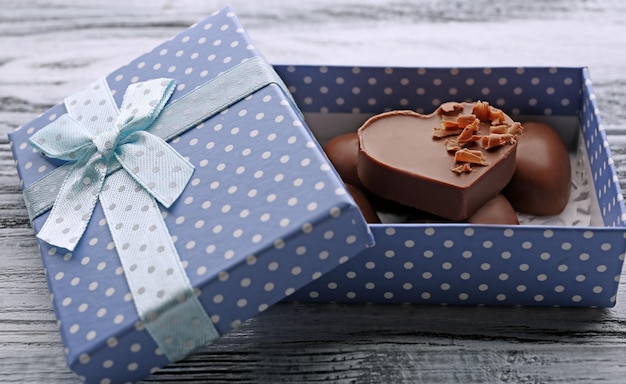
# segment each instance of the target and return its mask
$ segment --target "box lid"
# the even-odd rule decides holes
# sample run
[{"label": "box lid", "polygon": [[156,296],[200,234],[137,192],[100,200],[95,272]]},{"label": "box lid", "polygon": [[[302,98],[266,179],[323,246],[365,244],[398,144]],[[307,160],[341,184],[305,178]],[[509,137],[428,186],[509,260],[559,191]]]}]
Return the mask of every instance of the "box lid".
[{"label": "box lid", "polygon": [[[70,367],[88,382],[134,381],[201,346],[202,341],[226,332],[344,262],[374,241],[360,212],[313,137],[280,80],[255,49],[231,9],[225,8],[108,75],[105,82],[95,83],[10,134],[11,144],[36,233],[41,233],[49,216],[62,221],[72,215],[71,208],[61,212],[43,208],[57,197],[79,202],[78,197],[66,195],[60,181],[74,172],[73,163],[45,157],[28,143],[30,137],[40,141],[42,128],[104,120],[97,112],[91,119],[86,112],[108,102],[85,95],[101,86],[108,87],[119,114],[108,120],[108,124],[134,107],[126,98],[128,92],[143,93],[148,84],[165,93],[172,87],[171,97],[164,96],[164,109],[147,131],[163,139],[194,168],[185,188],[171,205],[136,204],[134,192],[152,187],[150,181],[131,189],[133,167],[110,172],[83,234],[73,250],[40,240],[40,246]],[[168,180],[165,187],[179,183],[167,178],[181,169],[160,172],[162,152],[133,147],[133,156],[152,155],[140,165]],[[239,96],[230,93],[257,81],[243,65],[273,79]],[[158,133],[188,119],[188,114],[200,116],[188,131],[166,134]],[[161,242],[175,246],[179,259],[171,269],[163,259]],[[136,233],[150,233],[162,217],[166,235],[148,239]],[[102,154],[107,144],[101,132],[87,134]],[[190,340],[184,339],[195,332],[184,321],[188,321],[206,335]],[[164,78],[176,80],[164,85],[143,82]],[[170,284],[169,277],[181,269],[180,281]],[[169,300],[139,299],[149,293]],[[204,330],[203,315],[216,332]],[[218,112],[207,118],[207,104]],[[186,303],[201,304],[201,308],[189,309]],[[58,244],[56,235],[46,240]],[[82,214],[81,206],[69,204]],[[82,181],[91,185],[87,176]]]}]

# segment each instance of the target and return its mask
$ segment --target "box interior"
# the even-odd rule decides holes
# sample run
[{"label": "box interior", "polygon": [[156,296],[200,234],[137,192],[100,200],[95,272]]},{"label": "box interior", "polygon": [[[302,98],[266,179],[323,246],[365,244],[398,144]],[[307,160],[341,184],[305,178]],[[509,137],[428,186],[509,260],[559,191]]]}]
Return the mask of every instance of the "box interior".
[{"label": "box interior", "polygon": [[276,65],[275,69],[287,85],[316,137],[322,144],[335,135],[356,130],[370,116],[388,111],[404,109],[429,114],[445,101],[487,101],[519,121],[538,120],[550,123],[561,136],[573,155],[573,161],[582,161],[592,183],[587,183],[590,189],[590,212],[593,216],[588,222],[588,226],[607,227],[622,227],[626,217],[626,210],[597,107],[588,69],[583,67],[498,67],[494,68],[462,67],[453,68],[437,67],[366,67],[295,65]]},{"label": "box interior", "polygon": [[324,144],[333,136],[354,131],[370,117],[386,111],[403,109],[428,114],[445,101],[487,101],[522,123],[532,120],[546,122],[555,129],[569,149],[576,179],[585,191],[574,188],[579,200],[570,201],[567,217],[572,213],[585,215],[586,219],[567,225],[558,223],[562,217],[544,217],[538,222],[525,221],[516,226],[480,225],[461,223],[383,223],[370,225],[376,239],[376,245],[291,296],[289,300],[323,302],[411,303],[461,305],[598,306],[609,307],[614,304],[624,257],[624,221],[626,217],[622,195],[597,107],[588,71],[583,68],[400,68],[285,66],[277,69],[304,113],[307,123],[320,143]]}]

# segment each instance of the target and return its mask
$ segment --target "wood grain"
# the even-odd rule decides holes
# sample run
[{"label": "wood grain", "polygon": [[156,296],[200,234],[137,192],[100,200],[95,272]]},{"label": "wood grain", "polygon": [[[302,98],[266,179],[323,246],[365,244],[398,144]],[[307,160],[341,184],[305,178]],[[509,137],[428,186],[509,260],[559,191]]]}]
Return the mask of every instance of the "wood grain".
[{"label": "wood grain", "polygon": [[[443,307],[439,306],[383,305],[279,304],[191,357],[157,371],[143,382],[268,382],[313,383],[410,382],[569,383],[626,382],[626,285],[621,283],[617,307],[609,309]],[[626,4],[620,1],[535,1],[517,2],[476,0],[395,2],[390,0],[250,1],[230,1],[258,47],[272,63],[295,63],[386,65],[404,66],[519,65],[590,66],[597,99],[621,180],[626,188],[626,53],[626,29],[621,20]],[[26,213],[6,134],[97,77],[118,67],[223,5],[227,1],[109,0],[77,1],[51,0],[0,0],[0,253],[0,383],[72,383],[78,381],[66,365],[40,257]]]}]

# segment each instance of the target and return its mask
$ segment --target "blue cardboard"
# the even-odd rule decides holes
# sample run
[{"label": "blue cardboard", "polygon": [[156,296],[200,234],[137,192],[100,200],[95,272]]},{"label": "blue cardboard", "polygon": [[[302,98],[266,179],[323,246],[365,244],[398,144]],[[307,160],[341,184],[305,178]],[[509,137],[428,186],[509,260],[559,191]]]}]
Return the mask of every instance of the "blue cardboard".
[{"label": "blue cardboard", "polygon": [[579,205],[578,210],[592,219],[565,225],[556,220],[515,226],[454,223],[428,224],[382,223],[370,225],[377,244],[302,289],[287,299],[305,302],[385,303],[609,307],[614,306],[626,248],[625,227],[626,213],[620,188],[587,68],[414,68],[322,66],[285,66],[277,66],[278,72],[294,95],[315,135],[322,143],[334,136],[355,130],[370,116],[390,110],[407,109],[428,114],[445,101],[487,101],[520,121],[537,120],[548,122],[556,129],[587,176],[584,187],[589,186],[588,205]]},{"label": "blue cardboard", "polygon": [[[372,243],[372,236],[358,209],[331,167],[289,96],[276,84],[270,84],[233,104],[188,131],[170,140],[169,144],[195,167],[192,178],[183,193],[169,209],[159,207],[191,285],[218,332],[222,335],[342,263]],[[169,362],[138,317],[127,281],[99,202],[84,235],[73,252],[39,242],[69,365],[85,382],[98,383],[132,382],[141,379]],[[131,84],[155,78],[174,78],[177,84],[170,104],[224,72],[247,60],[260,57],[231,9],[224,8],[105,77],[119,106],[125,89]],[[30,136],[65,113],[65,105],[59,104],[9,135],[20,178],[25,189],[61,165],[60,161],[47,158],[27,144]],[[39,231],[48,215],[44,214],[32,220],[35,232]]]}]

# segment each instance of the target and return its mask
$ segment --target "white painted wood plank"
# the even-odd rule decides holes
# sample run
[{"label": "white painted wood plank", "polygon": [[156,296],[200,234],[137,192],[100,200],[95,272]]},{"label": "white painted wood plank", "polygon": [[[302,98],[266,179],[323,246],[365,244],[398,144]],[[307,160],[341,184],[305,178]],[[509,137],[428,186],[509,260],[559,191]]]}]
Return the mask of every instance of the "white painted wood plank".
[{"label": "white painted wood plank", "polygon": [[[462,308],[406,306],[280,304],[185,361],[165,367],[144,382],[411,382],[540,382],[544,383],[623,382],[626,371],[626,284],[622,284],[615,309]],[[621,20],[626,4],[620,1],[565,1],[495,2],[486,0],[437,2],[422,0],[391,7],[398,2],[330,0],[311,1],[271,0],[260,2],[233,0],[232,4],[258,47],[274,63],[360,64],[373,65],[563,65],[589,65],[606,127],[612,132],[625,131],[626,103],[626,29]],[[5,134],[99,76],[123,64],[228,2],[224,1],[113,0],[77,1],[47,0],[0,0],[0,249],[0,383],[76,383],[66,366],[37,246],[29,225]],[[616,135],[609,138],[622,180],[626,180],[626,140]]]}]

